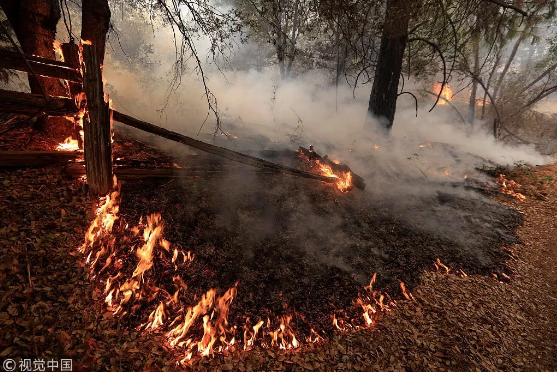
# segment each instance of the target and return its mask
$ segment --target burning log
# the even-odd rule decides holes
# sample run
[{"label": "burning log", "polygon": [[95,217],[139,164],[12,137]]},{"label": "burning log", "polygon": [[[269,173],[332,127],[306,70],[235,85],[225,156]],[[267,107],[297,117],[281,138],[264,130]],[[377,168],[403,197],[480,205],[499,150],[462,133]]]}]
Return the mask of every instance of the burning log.
[{"label": "burning log", "polygon": [[333,162],[327,156],[323,157],[321,156],[313,150],[313,146],[310,146],[310,150],[303,147],[299,147],[298,153],[305,155],[310,161],[314,161],[321,165],[331,169],[330,170],[338,177],[343,177],[343,175],[350,173],[351,175],[351,184],[359,189],[364,190],[366,185],[363,178],[354,173],[347,165]]},{"label": "burning log", "polygon": [[102,75],[95,45],[83,44],[84,76],[84,89],[87,99],[88,114],[84,121],[84,147],[87,175],[88,184],[92,193],[101,195],[106,194],[111,190],[113,184],[112,173],[111,119],[109,105],[104,99]]},{"label": "burning log", "polygon": [[113,110],[113,119],[123,124],[160,136],[164,138],[190,146],[203,151],[235,161],[257,167],[269,170],[273,172],[284,173],[306,178],[314,179],[329,183],[337,183],[337,178],[324,176],[303,171],[271,162],[224,148],[209,144],[154,125],[134,118]]},{"label": "burning log", "polygon": [[[26,55],[26,57],[33,71],[39,75],[62,79],[74,82],[81,82],[81,75],[77,69],[69,64],[41,57]],[[3,48],[0,48],[0,67],[8,69],[12,69],[25,72],[29,72],[27,66],[19,53]]]},{"label": "burning log", "polygon": [[58,97],[49,97],[49,101],[47,102],[42,95],[33,94],[21,92],[17,92],[0,89],[0,111],[25,115],[34,116],[38,113],[44,113],[50,116],[65,116],[74,114],[78,112],[78,109],[73,99]]}]

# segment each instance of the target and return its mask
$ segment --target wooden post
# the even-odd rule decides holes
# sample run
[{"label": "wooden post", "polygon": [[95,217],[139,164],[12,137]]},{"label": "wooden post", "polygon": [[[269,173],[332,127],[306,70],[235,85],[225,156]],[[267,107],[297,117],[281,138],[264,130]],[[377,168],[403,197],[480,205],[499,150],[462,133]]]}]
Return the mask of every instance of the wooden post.
[{"label": "wooden post", "polygon": [[104,99],[102,75],[96,49],[94,45],[83,44],[83,58],[84,62],[83,71],[83,77],[84,89],[87,100],[87,110],[84,119],[84,151],[86,166],[86,172],[89,189],[92,194],[98,195],[107,194],[112,188],[113,183],[112,176],[111,126],[111,122],[109,105]]},{"label": "wooden post", "polygon": [[[80,68],[80,64],[79,45],[72,42],[68,43],[63,43],[61,47],[64,60],[64,62],[79,70]],[[82,85],[74,82],[68,81],[70,94],[70,98],[74,99],[79,109],[84,108],[85,103],[80,94],[82,91]],[[77,139],[79,148],[83,150],[83,141],[81,133],[82,125],[79,125],[80,119],[80,112],[74,118],[75,127],[74,128],[73,138]]]}]

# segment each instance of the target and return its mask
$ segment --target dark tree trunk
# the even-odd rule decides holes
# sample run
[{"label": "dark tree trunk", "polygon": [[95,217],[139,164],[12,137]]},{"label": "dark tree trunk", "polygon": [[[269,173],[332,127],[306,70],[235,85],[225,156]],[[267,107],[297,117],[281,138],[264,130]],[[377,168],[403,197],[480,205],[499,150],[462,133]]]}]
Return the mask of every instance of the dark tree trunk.
[{"label": "dark tree trunk", "polygon": [[102,66],[104,60],[105,50],[106,38],[110,25],[111,12],[107,0],[82,0],[82,25],[81,38],[82,40],[91,42],[96,48],[98,56],[98,60]]},{"label": "dark tree trunk", "polygon": [[[56,31],[56,26],[61,16],[58,0],[0,0],[0,4],[13,28],[24,54],[34,55],[50,59],[55,59],[53,47]],[[74,122],[61,117],[52,118],[44,116],[37,119],[35,127],[51,135],[61,141],[73,132]],[[67,90],[58,79],[53,78],[39,77],[39,82],[29,73],[29,83],[32,94],[43,94],[39,84],[42,84],[47,95],[52,96],[67,96]]]},{"label": "dark tree trunk", "polygon": [[413,0],[387,0],[387,8],[385,21],[372,89],[369,102],[367,126],[371,126],[371,122],[370,118],[378,119],[381,127],[385,130],[385,133],[389,134],[393,124],[396,108],[396,104],[398,93],[398,88],[403,62],[404,53],[408,38],[408,26],[410,19]]}]

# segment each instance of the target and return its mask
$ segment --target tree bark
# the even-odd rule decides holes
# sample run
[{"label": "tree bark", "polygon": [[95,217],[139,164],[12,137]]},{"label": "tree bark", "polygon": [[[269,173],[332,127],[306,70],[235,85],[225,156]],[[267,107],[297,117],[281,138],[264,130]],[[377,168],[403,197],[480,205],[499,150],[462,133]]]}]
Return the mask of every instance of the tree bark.
[{"label": "tree bark", "polygon": [[497,101],[499,92],[505,76],[509,69],[517,53],[519,47],[526,37],[530,29],[531,26],[528,20],[528,23],[515,43],[507,61],[496,83],[494,90],[493,97]]},{"label": "tree bark", "polygon": [[[61,16],[58,0],[0,0],[0,4],[13,28],[24,54],[34,55],[54,60],[55,56],[53,47],[56,31],[56,26]],[[45,115],[38,118],[35,127],[61,141],[73,132],[74,122],[61,117],[51,118]],[[38,81],[30,73],[28,76],[31,92],[35,94],[43,94],[39,84],[42,84],[47,95],[52,96],[67,96],[67,91],[58,79],[53,78],[39,77]]]},{"label": "tree bark", "polygon": [[389,134],[394,121],[400,76],[402,69],[404,53],[408,38],[408,26],[411,16],[411,11],[413,4],[413,0],[387,0],[387,5],[386,16],[381,39],[381,43],[375,72],[375,76],[370,96],[368,111],[368,118],[366,121],[366,127],[372,127],[372,118],[379,120],[379,124],[386,134]]},{"label": "tree bark", "polygon": [[102,76],[98,59],[98,54],[94,45],[85,45],[83,47],[84,71],[84,83],[83,87],[87,98],[87,111],[84,120],[84,148],[87,178],[90,192],[95,195],[103,195],[108,193],[111,189],[113,184],[112,177],[111,116],[108,104],[104,99]]},{"label": "tree bark", "polygon": [[91,42],[96,47],[98,60],[102,67],[104,60],[105,52],[106,38],[110,25],[111,12],[107,0],[82,0],[82,25],[81,38],[82,40]]},{"label": "tree bark", "polygon": [[[468,123],[472,126],[474,126],[475,119],[476,113],[476,99],[478,84],[477,80],[473,78],[471,92],[469,102]],[[473,43],[474,51],[474,75],[479,76],[480,61],[479,54],[480,35],[476,34],[474,37],[474,45]],[[477,29],[476,32],[480,32]]]}]

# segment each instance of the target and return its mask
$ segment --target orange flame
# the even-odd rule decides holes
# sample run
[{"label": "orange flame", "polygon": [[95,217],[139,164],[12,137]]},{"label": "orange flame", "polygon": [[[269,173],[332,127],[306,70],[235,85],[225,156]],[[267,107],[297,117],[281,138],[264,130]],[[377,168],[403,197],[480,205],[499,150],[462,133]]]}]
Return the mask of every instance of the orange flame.
[{"label": "orange flame", "polygon": [[65,139],[64,142],[60,143],[56,149],[60,151],[75,151],[79,150],[79,145],[78,141],[74,139],[70,136]]},{"label": "orange flame", "polygon": [[517,198],[518,200],[523,201],[527,198],[522,194],[515,191],[517,189],[521,187],[521,185],[512,180],[508,180],[506,179],[504,174],[499,174],[499,178],[495,182],[501,186],[500,191],[505,194],[510,195]]},{"label": "orange flame", "polygon": [[[448,84],[445,84],[442,91],[441,96],[446,100],[440,99],[438,102],[439,105],[445,105],[448,103],[444,100],[451,101],[453,95],[453,91],[452,90],[449,86]],[[434,93],[438,95],[441,89],[442,84],[440,83],[434,83]]]}]

